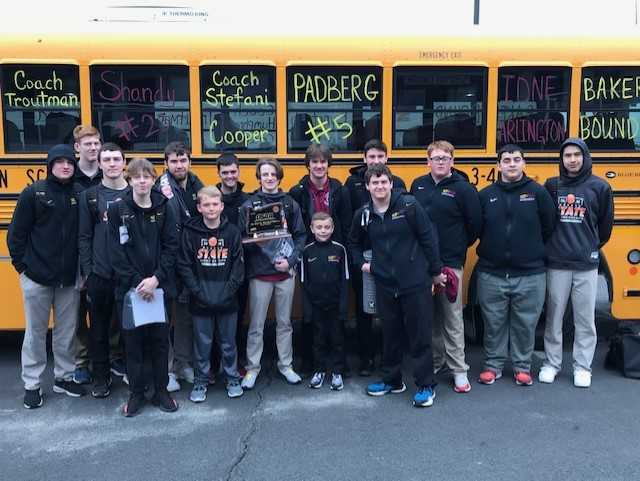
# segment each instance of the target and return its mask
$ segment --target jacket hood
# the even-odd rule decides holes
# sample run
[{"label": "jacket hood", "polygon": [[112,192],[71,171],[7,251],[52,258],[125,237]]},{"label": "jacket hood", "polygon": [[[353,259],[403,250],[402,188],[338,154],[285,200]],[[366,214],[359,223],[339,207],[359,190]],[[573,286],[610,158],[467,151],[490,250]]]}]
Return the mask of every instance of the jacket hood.
[{"label": "jacket hood", "polygon": [[139,206],[134,202],[133,197],[133,190],[131,187],[126,194],[123,200],[132,208],[136,210],[145,211],[154,210],[167,202],[169,200],[159,191],[154,186],[151,190],[151,199],[152,205],[148,208],[143,208]]},{"label": "jacket hood", "polygon": [[[592,176],[592,158],[588,147],[582,139],[578,138],[569,138],[563,142],[560,151],[560,155],[559,170],[561,179],[565,185],[570,184],[579,183],[586,178]],[[573,177],[569,176],[563,162],[563,153],[565,148],[570,145],[577,146],[582,151],[583,157],[583,164],[577,176]]]},{"label": "jacket hood", "polygon": [[277,202],[282,201],[288,194],[280,189],[275,193],[266,193],[259,189],[255,193],[255,195],[266,203]]},{"label": "jacket hood", "polygon": [[236,191],[228,194],[222,192],[222,183],[217,183],[216,186],[223,194],[224,196],[233,197],[240,195],[243,193],[243,189],[245,184],[242,182],[238,181],[237,183],[237,187]]},{"label": "jacket hood", "polygon": [[364,173],[366,172],[367,166],[366,164],[362,164],[364,165],[360,165],[350,168],[352,169],[349,169],[350,174],[358,176],[364,177]]},{"label": "jacket hood", "polygon": [[[449,185],[458,182],[468,182],[468,177],[461,175],[461,172],[457,170],[452,170],[452,172],[450,176],[443,179],[437,184],[440,185]],[[433,179],[432,175],[431,178]]]},{"label": "jacket hood", "polygon": [[48,151],[47,158],[47,178],[54,177],[51,171],[54,161],[61,158],[64,158],[71,161],[74,166],[74,175],[77,168],[77,162],[74,150],[69,146],[65,144],[58,144],[53,147]]},{"label": "jacket hood", "polygon": [[505,182],[504,183],[500,177],[495,183],[501,188],[506,191],[510,191],[519,189],[522,186],[532,182],[532,179],[525,174],[523,174],[523,177],[518,181],[511,183]]},{"label": "jacket hood", "polygon": [[[183,228],[187,229],[201,233],[207,233],[213,230],[206,226],[202,217],[202,216],[191,217],[184,225]],[[224,228],[228,222],[225,217],[221,216],[220,219],[220,223],[217,229],[220,230]]]}]

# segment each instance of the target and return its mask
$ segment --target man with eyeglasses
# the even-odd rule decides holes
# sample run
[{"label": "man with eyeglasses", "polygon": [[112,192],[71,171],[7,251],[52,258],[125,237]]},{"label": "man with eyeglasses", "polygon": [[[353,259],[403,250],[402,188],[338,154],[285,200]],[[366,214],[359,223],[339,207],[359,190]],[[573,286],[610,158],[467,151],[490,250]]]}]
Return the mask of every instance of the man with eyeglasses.
[{"label": "man with eyeglasses", "polygon": [[479,383],[490,385],[502,376],[503,367],[510,353],[515,384],[522,386],[532,386],[531,363],[535,339],[535,329],[544,304],[546,283],[545,242],[550,238],[555,226],[555,207],[548,191],[524,173],[525,162],[521,147],[508,143],[498,151],[498,161],[499,179],[493,184],[481,190],[479,194],[483,223],[477,253],[479,258],[476,268],[478,272],[477,284],[479,301],[484,322],[484,346],[485,356],[484,367],[479,377]]},{"label": "man with eyeglasses", "polygon": [[427,149],[427,161],[431,172],[416,179],[413,183],[410,191],[429,215],[436,228],[439,244],[441,262],[458,278],[456,301],[450,302],[443,290],[434,295],[433,339],[434,373],[446,367],[453,373],[454,392],[465,393],[471,390],[467,375],[469,367],[465,361],[464,325],[462,307],[462,285],[463,271],[468,247],[474,243],[480,232],[482,219],[477,192],[464,176],[453,169],[454,161],[454,146],[447,141],[439,140],[430,144]]}]

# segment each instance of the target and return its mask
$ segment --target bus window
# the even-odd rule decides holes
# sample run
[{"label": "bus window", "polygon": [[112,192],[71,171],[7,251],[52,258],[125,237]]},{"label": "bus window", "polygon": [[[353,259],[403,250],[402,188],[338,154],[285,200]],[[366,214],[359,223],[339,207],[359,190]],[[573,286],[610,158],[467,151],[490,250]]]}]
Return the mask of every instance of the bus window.
[{"label": "bus window", "polygon": [[381,137],[381,112],[382,84],[381,79],[382,69],[378,67],[288,67],[287,72],[287,95],[288,151],[304,151],[311,142],[328,144],[334,152],[352,152],[361,151],[368,140]]},{"label": "bus window", "polygon": [[395,67],[394,72],[393,125],[393,140],[394,148],[403,149],[418,148],[423,149],[434,140],[447,140],[457,147],[470,148],[484,148],[486,136],[485,132],[487,69],[482,67]]},{"label": "bus window", "polygon": [[571,69],[567,67],[507,67],[499,69],[498,112],[498,120],[496,136],[497,149],[506,144],[517,144],[529,151],[536,150],[549,151],[558,149],[567,136]]},{"label": "bus window", "polygon": [[218,152],[227,150],[253,152],[276,152],[276,114],[275,67],[261,66],[201,66],[200,71],[200,87],[202,106],[202,126],[203,152]]},{"label": "bus window", "polygon": [[73,128],[80,123],[79,68],[73,65],[3,64],[1,68],[4,138],[6,152],[44,152],[57,143],[73,143]]},{"label": "bus window", "polygon": [[138,66],[97,65],[90,68],[91,84],[92,116],[94,125],[100,130],[103,140],[116,143],[126,150],[132,151],[153,152],[162,151],[168,142],[180,141],[190,145],[189,86],[188,66],[149,65]]},{"label": "bus window", "polygon": [[581,99],[579,133],[591,150],[640,151],[640,67],[586,67],[582,69]]}]

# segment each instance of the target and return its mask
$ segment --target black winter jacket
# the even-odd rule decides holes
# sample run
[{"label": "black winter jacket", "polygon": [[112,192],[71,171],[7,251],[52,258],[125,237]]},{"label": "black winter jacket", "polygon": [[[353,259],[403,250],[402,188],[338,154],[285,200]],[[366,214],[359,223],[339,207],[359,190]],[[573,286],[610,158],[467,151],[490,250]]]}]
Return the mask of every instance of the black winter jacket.
[{"label": "black winter jacket", "polygon": [[[345,183],[345,187],[349,192],[352,210],[354,211],[368,203],[370,199],[370,195],[366,188],[364,177],[367,168],[367,164],[354,167],[349,170],[350,174]],[[393,191],[402,192],[406,192],[406,185],[402,179],[392,174],[393,187]]]},{"label": "black winter jacket", "polygon": [[159,288],[164,289],[165,299],[176,297],[175,272],[176,259],[178,248],[178,232],[174,210],[168,207],[166,198],[158,191],[152,189],[151,196],[152,205],[148,208],[142,208],[133,201],[132,191],[128,192],[122,201],[109,205],[108,218],[111,246],[111,259],[117,282],[116,298],[121,300],[130,288],[134,288],[145,278],[155,275],[159,282]]},{"label": "black winter jacket", "polygon": [[451,175],[436,184],[432,176],[428,174],[415,179],[411,187],[411,192],[427,213],[435,225],[438,235],[440,254],[443,264],[450,267],[459,268],[464,266],[468,247],[476,241],[482,226],[482,215],[477,190],[463,177],[455,171]]},{"label": "black winter jacket", "polygon": [[189,309],[192,314],[201,315],[211,315],[221,312],[238,310],[237,292],[244,280],[244,261],[240,231],[224,217],[217,229],[211,229],[206,226],[201,216],[190,219],[183,227],[178,262],[178,271],[183,283],[190,295]]},{"label": "black winter jacket", "polygon": [[[351,207],[349,192],[337,179],[329,178],[329,208],[334,224],[334,232],[331,238],[340,243],[344,243],[348,234],[353,213]],[[314,237],[310,229],[311,218],[315,212],[309,188],[309,176],[305,175],[288,193],[296,200],[300,207],[304,224],[307,232],[307,242],[313,241]]]},{"label": "black winter jacket", "polygon": [[85,278],[93,273],[104,279],[113,279],[113,272],[110,257],[110,239],[107,214],[108,206],[115,202],[120,202],[128,191],[130,187],[120,190],[115,190],[99,184],[83,191],[80,195],[78,244],[80,269],[81,273]]},{"label": "black winter jacket", "polygon": [[303,253],[300,278],[303,289],[304,299],[304,314],[306,319],[311,320],[311,312],[312,308],[321,309],[338,308],[341,319],[347,319],[349,270],[346,248],[341,244],[334,241],[321,242],[315,241],[306,246]]},{"label": "black winter jacket", "polygon": [[196,175],[191,172],[188,173],[186,187],[183,189],[167,169],[156,181],[156,187],[168,200],[169,205],[173,208],[180,228],[189,218],[199,215],[197,208],[197,193],[204,185]]},{"label": "black winter jacket", "polygon": [[431,222],[424,210],[412,196],[398,192],[392,192],[389,207],[382,218],[374,212],[372,202],[358,209],[354,215],[349,238],[349,248],[353,257],[354,269],[360,269],[365,262],[363,255],[368,243],[371,247],[373,256],[370,266],[376,285],[400,295],[423,289],[432,282],[428,275],[435,276],[441,273],[442,265]]},{"label": "black winter jacket", "polygon": [[502,277],[516,277],[537,274],[545,271],[545,243],[552,234],[555,223],[555,210],[551,198],[546,189],[525,175],[519,181],[512,183],[505,183],[500,180],[480,191],[479,195],[483,218],[483,225],[477,252],[479,259],[477,265],[478,270]]},{"label": "black winter jacket", "polygon": [[7,243],[13,266],[19,274],[23,272],[34,282],[47,286],[63,287],[74,285],[76,281],[78,261],[78,208],[81,186],[72,182],[61,183],[51,172],[51,166],[56,159],[63,157],[75,161],[72,150],[67,145],[59,145],[50,149],[47,160],[47,179],[34,182],[21,192],[8,229]]},{"label": "black winter jacket", "polygon": [[74,175],[74,182],[80,185],[83,191],[93,186],[99,185],[101,183],[103,176],[103,172],[99,167],[95,177],[89,177],[76,166],[76,169]]},{"label": "black winter jacket", "polygon": [[[592,159],[588,148],[582,140],[577,138],[570,138],[563,143],[560,156],[560,176],[549,179],[544,183],[555,204],[557,211],[557,220],[556,229],[547,244],[547,256],[548,266],[555,269],[578,270],[591,270],[599,267],[599,250],[610,238],[613,226],[614,214],[614,205],[611,187],[605,180],[592,174]],[[562,161],[562,153],[567,145],[574,145],[581,149],[583,154],[583,166],[576,177],[569,177]]]},{"label": "black winter jacket", "polygon": [[[249,198],[249,194],[243,191],[244,184],[242,182],[238,182],[236,191],[228,194],[222,193],[222,197],[224,205],[223,215],[232,224],[240,228],[238,223],[239,215],[239,210],[243,203]],[[216,186],[222,191],[222,186],[219,182]]]},{"label": "black winter jacket", "polygon": [[[246,209],[276,202],[282,202],[284,206],[287,225],[293,245],[293,249],[287,260],[291,269],[295,268],[301,257],[305,244],[306,234],[299,206],[291,196],[281,191],[271,194],[258,190],[249,197],[242,206],[239,213],[239,223],[243,237],[247,235],[245,222],[246,216]],[[259,276],[281,274],[275,269],[270,252],[276,243],[281,243],[281,239],[244,244],[244,248],[246,267],[246,277],[250,279]]]}]

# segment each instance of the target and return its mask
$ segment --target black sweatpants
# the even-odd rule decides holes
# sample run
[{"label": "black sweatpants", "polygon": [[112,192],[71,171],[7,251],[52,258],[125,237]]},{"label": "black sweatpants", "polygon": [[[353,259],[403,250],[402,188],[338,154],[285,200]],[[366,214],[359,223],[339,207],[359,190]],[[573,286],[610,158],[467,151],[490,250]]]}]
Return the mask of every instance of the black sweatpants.
[{"label": "black sweatpants", "polygon": [[87,280],[87,294],[90,317],[89,338],[90,353],[93,366],[93,371],[96,381],[104,383],[109,375],[110,365],[110,334],[112,330],[113,314],[115,303],[114,291],[115,286],[112,280],[103,278],[92,273]]},{"label": "black sweatpants", "polygon": [[[129,390],[131,394],[144,395],[145,387],[150,383],[145,376],[144,368],[145,364],[145,353],[149,352],[152,369],[152,381],[156,394],[167,389],[168,380],[169,323],[154,323],[131,329],[122,329],[122,336],[124,340],[127,372],[129,383]],[[123,303],[123,299],[118,299],[116,308],[121,323]],[[165,309],[171,304],[171,300],[165,298]]]},{"label": "black sweatpants", "polygon": [[412,361],[413,374],[415,383],[418,387],[434,385],[432,346],[431,346],[433,306],[432,296],[428,294],[427,287],[421,288],[412,293],[397,295],[381,287],[376,282],[376,299],[378,315],[382,318],[383,334],[383,381],[388,384],[395,385],[402,383],[402,361],[403,357],[402,346],[405,332],[409,342],[409,350]]},{"label": "black sweatpants", "polygon": [[344,344],[344,326],[339,314],[339,306],[330,306],[324,307],[313,305],[312,310],[313,340],[313,352],[316,372],[324,372],[328,370],[332,373],[339,374],[343,374],[345,361]]},{"label": "black sweatpants", "polygon": [[365,363],[375,358],[376,352],[375,342],[372,325],[373,320],[371,315],[364,312],[363,307],[363,288],[362,273],[359,268],[354,268],[350,271],[351,277],[351,282],[355,293],[356,321],[356,330],[358,342],[358,355],[361,363]]}]

